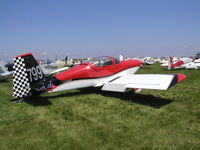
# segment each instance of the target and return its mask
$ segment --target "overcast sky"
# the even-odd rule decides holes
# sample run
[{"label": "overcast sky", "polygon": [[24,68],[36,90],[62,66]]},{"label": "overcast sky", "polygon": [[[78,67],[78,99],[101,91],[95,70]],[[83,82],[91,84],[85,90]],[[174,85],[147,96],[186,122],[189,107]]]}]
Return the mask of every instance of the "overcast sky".
[{"label": "overcast sky", "polygon": [[123,54],[128,57],[147,56],[192,56],[200,51],[200,0],[0,0],[0,60],[6,60],[10,59],[14,56],[24,53],[31,52],[39,59],[46,58],[65,58],[65,56],[83,58],[104,55],[108,55],[118,57],[119,54]]}]

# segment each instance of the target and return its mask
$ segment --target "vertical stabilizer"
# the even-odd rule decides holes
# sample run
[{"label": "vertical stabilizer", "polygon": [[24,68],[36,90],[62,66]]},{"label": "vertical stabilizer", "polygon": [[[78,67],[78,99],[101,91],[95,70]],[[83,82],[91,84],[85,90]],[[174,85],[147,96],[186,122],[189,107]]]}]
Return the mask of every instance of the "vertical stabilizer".
[{"label": "vertical stabilizer", "polygon": [[42,82],[44,78],[44,74],[42,71],[42,70],[35,59],[31,53],[27,53],[27,54],[20,55],[14,58],[13,61],[14,65],[13,67],[14,71],[13,78],[13,96],[16,98],[21,98],[28,97],[32,95],[32,87],[34,87],[36,83]]}]

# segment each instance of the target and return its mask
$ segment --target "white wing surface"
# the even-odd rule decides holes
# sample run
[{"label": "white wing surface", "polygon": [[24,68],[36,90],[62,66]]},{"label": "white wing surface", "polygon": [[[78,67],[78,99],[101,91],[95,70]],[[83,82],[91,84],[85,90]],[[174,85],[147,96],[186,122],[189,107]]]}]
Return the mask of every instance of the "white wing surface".
[{"label": "white wing surface", "polygon": [[153,89],[166,90],[177,83],[181,81],[185,78],[185,76],[181,74],[170,75],[158,74],[140,74],[136,75],[128,75],[117,78],[103,85],[102,90],[108,91],[125,92],[129,89],[132,88],[149,89]]}]

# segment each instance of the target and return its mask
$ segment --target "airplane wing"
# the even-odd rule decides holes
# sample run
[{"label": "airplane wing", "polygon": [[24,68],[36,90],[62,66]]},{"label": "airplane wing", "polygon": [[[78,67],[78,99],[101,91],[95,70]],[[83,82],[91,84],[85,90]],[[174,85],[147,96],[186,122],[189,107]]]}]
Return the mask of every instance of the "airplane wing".
[{"label": "airplane wing", "polygon": [[107,91],[126,92],[128,89],[133,88],[148,89],[152,89],[167,90],[168,89],[177,83],[183,81],[181,80],[185,79],[185,75],[181,74],[168,75],[160,74],[140,74],[136,75],[128,75],[119,77],[112,80],[105,84],[104,85],[102,88],[102,90]]}]

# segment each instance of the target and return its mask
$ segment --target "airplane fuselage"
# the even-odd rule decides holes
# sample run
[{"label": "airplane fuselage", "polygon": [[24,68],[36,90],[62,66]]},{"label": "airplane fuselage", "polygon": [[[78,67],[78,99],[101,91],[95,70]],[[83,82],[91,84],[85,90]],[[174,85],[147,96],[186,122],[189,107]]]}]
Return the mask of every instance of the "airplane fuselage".
[{"label": "airplane fuselage", "polygon": [[99,78],[109,76],[117,73],[129,68],[137,67],[141,65],[141,61],[137,60],[125,60],[118,63],[111,57],[110,58],[111,61],[109,65],[99,66],[95,66],[94,64],[90,63],[85,63],[68,70],[63,72],[56,75],[55,76],[58,80],[62,81],[78,79],[86,79]]},{"label": "airplane fuselage", "polygon": [[90,87],[100,87],[104,85],[104,84],[114,80],[125,75],[133,75],[140,67],[138,66],[136,67],[134,67],[123,70],[117,73],[113,74],[109,76],[96,78],[79,79],[69,80],[64,81],[61,85],[57,86],[55,89],[49,90],[48,89],[48,93],[63,91],[67,90],[78,89]]},{"label": "airplane fuselage", "polygon": [[64,82],[56,87],[56,88],[49,90],[49,93],[54,92],[62,91],[72,89],[82,88],[89,87],[98,87],[116,78],[121,76],[126,75],[134,74],[139,68],[141,64],[141,61],[137,60],[125,60],[120,62],[116,62],[116,60],[111,57],[109,57],[110,60],[108,64],[95,65],[95,63],[85,62],[87,63],[82,64],[71,69],[65,71],[54,76],[58,79],[58,80]]}]

